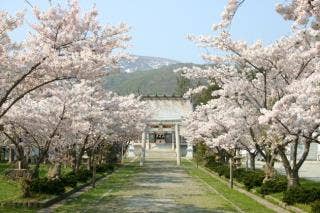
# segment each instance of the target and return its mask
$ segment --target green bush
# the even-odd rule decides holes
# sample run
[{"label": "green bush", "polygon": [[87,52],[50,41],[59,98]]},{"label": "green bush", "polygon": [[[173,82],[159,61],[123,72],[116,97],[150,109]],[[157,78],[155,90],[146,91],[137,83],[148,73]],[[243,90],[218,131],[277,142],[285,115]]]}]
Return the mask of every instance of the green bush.
[{"label": "green bush", "polygon": [[237,178],[237,181],[241,182],[245,182],[244,181],[247,177],[248,172],[247,170],[243,168],[240,168],[233,171],[235,172],[233,173],[236,180]]},{"label": "green bush", "polygon": [[77,186],[78,179],[76,175],[73,172],[69,172],[71,173],[68,173],[62,176],[61,179],[62,183],[66,186],[68,186],[74,188]]},{"label": "green bush", "polygon": [[222,164],[218,162],[215,161],[214,156],[208,156],[206,159],[205,167],[207,167],[209,169],[214,171],[216,167],[221,166]]},{"label": "green bush", "polygon": [[247,170],[243,168],[239,168],[239,169],[234,170],[234,178],[239,182],[243,183],[248,190],[249,188],[249,190],[255,187],[258,187],[262,185],[265,174],[264,173],[262,170]]},{"label": "green bush", "polygon": [[311,212],[314,213],[320,213],[320,200],[318,200],[314,202],[311,204]]},{"label": "green bush", "polygon": [[287,188],[287,178],[284,176],[276,176],[275,178],[267,181],[268,182],[263,183],[261,187],[259,192],[264,195],[272,194],[273,193],[282,192],[286,190]]},{"label": "green bush", "polygon": [[[245,186],[248,189],[252,189],[252,188],[261,186],[263,182],[263,180],[265,176],[264,172],[261,170],[251,170],[247,171],[247,170],[243,168],[238,168],[240,169],[235,169],[233,172],[233,176],[238,182],[242,182]],[[213,157],[207,158],[205,166],[211,170],[215,172],[220,176],[224,176],[226,178],[230,178],[230,170],[228,165],[220,162],[214,161],[216,160]]]},{"label": "green bush", "polygon": [[263,183],[264,176],[265,176],[263,171],[259,170],[255,171],[248,171],[244,178],[243,179],[243,183],[248,190],[249,190],[255,187],[260,187]]},{"label": "green bush", "polygon": [[77,175],[77,180],[80,182],[87,182],[92,176],[92,175],[91,171],[90,171],[86,169],[80,169],[77,174],[76,177]]},{"label": "green bush", "polygon": [[229,178],[229,167],[226,165],[216,161],[215,160],[213,157],[209,157],[211,158],[207,158],[207,160],[205,166],[206,167],[211,170],[215,172],[220,176],[224,176]]},{"label": "green bush", "polygon": [[110,164],[101,164],[103,165],[98,165],[96,169],[97,172],[100,173],[109,172],[113,172],[114,170],[114,165]]},{"label": "green bush", "polygon": [[195,155],[194,157],[197,163],[197,164],[204,161],[206,157],[206,154],[208,150],[208,146],[202,141],[200,142],[198,142],[195,147]]},{"label": "green bush", "polygon": [[316,188],[306,189],[307,188],[297,187],[288,190],[284,192],[283,201],[288,204],[291,205],[295,203],[302,203],[307,204],[320,199],[320,189]]},{"label": "green bush", "polygon": [[215,167],[214,171],[218,173],[219,176],[223,176],[227,178],[230,178],[230,171],[228,166],[224,165],[220,165],[216,167]]},{"label": "green bush", "polygon": [[65,187],[63,183],[60,179],[56,179],[50,180],[49,179],[45,177],[46,178],[40,178],[32,180],[30,188],[30,191],[35,193],[52,194],[61,194],[65,192]]}]

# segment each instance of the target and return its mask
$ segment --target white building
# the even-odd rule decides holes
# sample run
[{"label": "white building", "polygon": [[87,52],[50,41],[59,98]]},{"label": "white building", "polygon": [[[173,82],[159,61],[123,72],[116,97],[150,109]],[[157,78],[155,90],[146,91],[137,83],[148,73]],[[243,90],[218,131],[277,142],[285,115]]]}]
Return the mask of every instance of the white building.
[{"label": "white building", "polygon": [[192,152],[193,154],[192,145],[187,145],[183,137],[181,137],[180,132],[183,131],[181,123],[186,116],[193,111],[193,107],[190,99],[186,99],[181,97],[169,96],[171,97],[163,96],[146,96],[141,99],[145,101],[152,111],[150,119],[147,123],[147,127],[144,132],[142,136],[142,147],[144,146],[143,143],[145,143],[145,147],[148,151],[148,149],[164,147],[171,147],[172,150],[176,149],[177,157],[177,163],[180,164],[180,158],[182,154],[189,158],[192,158]]}]

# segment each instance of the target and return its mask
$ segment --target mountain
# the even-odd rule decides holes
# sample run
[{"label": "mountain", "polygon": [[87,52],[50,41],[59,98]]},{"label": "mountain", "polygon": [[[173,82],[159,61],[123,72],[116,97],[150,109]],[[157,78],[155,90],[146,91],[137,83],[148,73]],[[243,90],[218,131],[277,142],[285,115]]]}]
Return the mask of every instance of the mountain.
[{"label": "mountain", "polygon": [[[181,79],[180,75],[173,72],[178,68],[184,67],[199,66],[195,64],[191,64],[175,63],[177,64],[165,65],[159,68],[146,70],[141,70],[134,72],[122,72],[110,75],[106,79],[105,83],[105,87],[109,90],[116,92],[120,95],[127,95],[133,93],[140,95],[165,95],[170,96],[174,94],[181,95],[179,91],[178,84],[179,79]],[[153,62],[149,64],[157,64],[157,62]]]},{"label": "mountain", "polygon": [[156,57],[142,56],[138,56],[134,55],[136,56],[132,56],[136,59],[132,61],[122,61],[120,67],[121,67],[121,71],[124,72],[131,73],[137,71],[144,71],[158,69],[164,66],[167,66],[176,64],[180,63],[180,62],[173,60],[164,58]]}]

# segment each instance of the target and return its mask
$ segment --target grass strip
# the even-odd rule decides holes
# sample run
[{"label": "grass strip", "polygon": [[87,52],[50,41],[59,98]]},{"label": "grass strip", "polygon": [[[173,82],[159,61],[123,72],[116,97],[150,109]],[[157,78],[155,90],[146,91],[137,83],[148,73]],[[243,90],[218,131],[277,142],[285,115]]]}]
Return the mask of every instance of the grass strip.
[{"label": "grass strip", "polygon": [[95,206],[103,199],[104,203],[108,197],[112,199],[108,192],[113,193],[119,191],[123,185],[128,183],[133,176],[141,170],[137,163],[132,163],[119,168],[116,172],[115,172],[106,178],[101,180],[98,184],[96,188],[93,188],[82,194],[78,197],[74,198],[70,198],[66,203],[55,210],[55,212],[76,212],[85,209],[89,209]]},{"label": "grass strip", "polygon": [[210,186],[220,193],[221,195],[237,206],[244,212],[254,212],[265,213],[274,212],[273,210],[269,209],[243,194],[235,190],[230,189],[227,185],[217,178],[214,177],[201,170],[196,168],[192,163],[188,161],[183,161],[183,165],[186,170],[192,177],[199,178],[205,182]]}]

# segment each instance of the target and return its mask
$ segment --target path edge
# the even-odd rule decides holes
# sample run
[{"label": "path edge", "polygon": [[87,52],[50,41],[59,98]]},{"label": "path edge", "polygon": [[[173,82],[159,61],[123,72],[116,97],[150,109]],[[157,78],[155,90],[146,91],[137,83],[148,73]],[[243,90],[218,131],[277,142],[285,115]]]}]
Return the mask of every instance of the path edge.
[{"label": "path edge", "polygon": [[[298,212],[301,213],[306,213],[306,212],[302,210],[295,207],[293,208],[295,209],[291,209],[286,206],[281,206],[273,203],[266,199],[251,192],[239,187],[237,182],[237,184],[238,185],[234,186],[234,190],[235,190],[249,197],[267,208],[279,213],[289,213],[292,211]],[[202,167],[204,166],[199,165],[198,168],[209,175],[225,184],[228,184],[228,182],[215,174],[211,171],[206,168]],[[189,162],[194,166],[196,166],[194,164],[191,160],[185,159]]]}]

